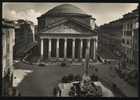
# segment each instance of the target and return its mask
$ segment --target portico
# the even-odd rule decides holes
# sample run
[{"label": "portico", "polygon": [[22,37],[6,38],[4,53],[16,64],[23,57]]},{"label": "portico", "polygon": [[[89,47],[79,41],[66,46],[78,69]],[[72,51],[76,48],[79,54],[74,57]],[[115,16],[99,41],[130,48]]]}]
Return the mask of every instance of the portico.
[{"label": "portico", "polygon": [[[40,49],[41,49],[40,51],[42,59],[43,58],[45,58],[49,60],[52,58],[57,58],[58,60],[62,58],[65,59],[70,59],[74,61],[75,60],[81,60],[85,58],[85,50],[87,46],[88,49],[90,54],[89,57],[92,60],[94,60],[96,55],[97,43],[97,37],[94,36],[90,37],[54,37],[56,36],[50,37],[46,37],[42,36],[41,39],[41,45]],[[46,41],[49,43],[44,43],[44,41]],[[45,48],[47,49],[44,49]],[[46,52],[47,51],[49,52]],[[49,54],[46,54],[47,53]]]}]

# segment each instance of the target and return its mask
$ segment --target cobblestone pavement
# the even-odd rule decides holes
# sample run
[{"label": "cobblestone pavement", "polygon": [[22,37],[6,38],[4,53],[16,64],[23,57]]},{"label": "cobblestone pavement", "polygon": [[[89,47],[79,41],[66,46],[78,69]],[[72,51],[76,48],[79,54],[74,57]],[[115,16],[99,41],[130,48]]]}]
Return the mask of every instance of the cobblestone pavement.
[{"label": "cobblestone pavement", "polygon": [[[14,83],[19,86],[18,87],[18,88],[21,94],[21,96],[53,96],[53,87],[57,85],[58,81],[65,75],[72,73],[76,75],[78,74],[82,75],[83,73],[83,67],[79,65],[62,67],[55,65],[41,66],[25,64],[25,63],[20,62],[16,64],[15,65],[15,75],[17,82]],[[137,90],[127,84],[121,79],[116,75],[113,69],[110,69],[111,65],[112,66],[114,65],[96,64],[95,67],[91,66],[90,67],[90,74],[94,73],[98,75],[100,79],[104,79],[103,80],[108,82],[109,83],[113,82],[116,83],[119,88],[128,96],[137,96]],[[95,72],[95,68],[99,69],[98,70],[98,72]]]},{"label": "cobblestone pavement", "polygon": [[[21,96],[54,96],[52,95],[53,89],[53,87],[57,85],[58,81],[65,75],[69,74],[70,73],[74,73],[75,75],[80,74],[82,74],[82,70],[81,66],[75,66],[69,67],[71,66],[63,67],[51,65],[43,67],[39,66],[41,67],[34,65],[30,65],[22,63],[19,63],[14,66],[16,66],[16,70],[20,73],[16,73],[17,79],[21,78],[20,76],[24,75],[25,76],[22,80],[18,85],[18,88],[21,94]],[[30,73],[26,73],[26,75],[22,73],[18,70],[23,70],[25,71],[30,70]],[[23,75],[18,75],[21,74]]]},{"label": "cobblestone pavement", "polygon": [[[138,95],[138,89],[133,87],[127,83],[122,79],[118,76],[114,68],[115,65],[111,64],[112,65],[106,64],[98,64],[100,65],[96,65],[94,68],[90,68],[93,69],[89,71],[92,72],[93,72],[100,78],[104,81],[116,84],[116,85],[120,90],[123,94],[124,95],[128,97],[137,97]],[[96,73],[95,68],[99,69],[98,70]]]}]

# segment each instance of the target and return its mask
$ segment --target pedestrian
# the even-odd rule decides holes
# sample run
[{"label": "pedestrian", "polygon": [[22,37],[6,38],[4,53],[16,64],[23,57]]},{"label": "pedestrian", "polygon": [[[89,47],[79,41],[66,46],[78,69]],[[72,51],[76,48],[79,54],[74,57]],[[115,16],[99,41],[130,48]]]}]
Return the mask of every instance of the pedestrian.
[{"label": "pedestrian", "polygon": [[94,69],[95,67],[93,64],[92,68]]},{"label": "pedestrian", "polygon": [[9,87],[8,90],[8,96],[13,96],[13,91],[12,87]]},{"label": "pedestrian", "polygon": [[117,87],[115,83],[113,83],[113,89],[115,92]]},{"label": "pedestrian", "polygon": [[16,87],[13,87],[13,96],[19,96],[19,92]]},{"label": "pedestrian", "polygon": [[57,96],[61,96],[61,92],[62,93],[60,88],[58,87],[57,89],[59,90],[57,91],[59,95]]},{"label": "pedestrian", "polygon": [[98,81],[98,77],[99,76],[95,75],[95,81]]},{"label": "pedestrian", "polygon": [[58,93],[62,94],[60,92],[60,90],[58,86],[57,86],[55,87],[54,87],[53,91],[53,95],[56,96],[57,96]]},{"label": "pedestrian", "polygon": [[55,86],[53,90],[53,95],[56,96],[57,94],[57,88]]},{"label": "pedestrian", "polygon": [[18,95],[19,96],[21,96],[20,91]]},{"label": "pedestrian", "polygon": [[98,72],[98,70],[99,69],[95,68],[95,72]]}]

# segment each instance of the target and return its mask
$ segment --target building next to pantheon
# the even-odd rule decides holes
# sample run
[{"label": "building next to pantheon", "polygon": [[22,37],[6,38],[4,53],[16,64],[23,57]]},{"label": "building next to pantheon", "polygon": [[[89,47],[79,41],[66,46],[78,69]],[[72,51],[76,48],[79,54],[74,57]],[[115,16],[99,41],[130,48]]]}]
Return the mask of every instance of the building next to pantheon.
[{"label": "building next to pantheon", "polygon": [[9,91],[13,86],[13,73],[14,75],[13,71],[14,73],[13,58],[13,48],[15,44],[15,29],[19,27],[14,23],[16,22],[6,19],[2,19],[2,54],[1,52],[2,56],[2,80],[1,79],[2,85],[2,96],[9,96],[11,91]]},{"label": "building next to pantheon", "polygon": [[38,20],[38,32],[39,40],[40,52],[41,58],[45,59],[46,60],[52,61],[55,59],[57,59],[59,61],[68,60],[77,61],[81,61],[85,58],[85,54],[86,48],[88,48],[90,61],[94,61],[96,58],[97,44],[98,38],[96,28],[95,18],[92,18],[92,16],[85,13],[84,11],[77,7],[73,5],[69,4],[64,4],[55,7],[44,14],[37,18]]},{"label": "building next to pantheon", "polygon": [[29,50],[31,50],[34,45],[36,45],[35,40],[35,27],[34,23],[28,20],[18,19],[20,20],[16,20],[16,22],[19,27],[20,28],[16,28],[15,31],[15,41],[14,52],[13,50],[14,54],[14,59],[22,59],[25,55],[26,54],[27,54]]}]

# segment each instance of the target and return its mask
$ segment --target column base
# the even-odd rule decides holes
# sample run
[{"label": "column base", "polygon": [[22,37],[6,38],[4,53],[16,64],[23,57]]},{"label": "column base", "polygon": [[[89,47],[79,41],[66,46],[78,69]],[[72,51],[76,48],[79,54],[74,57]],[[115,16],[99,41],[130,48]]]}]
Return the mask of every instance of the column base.
[{"label": "column base", "polygon": [[97,61],[96,57],[94,60],[93,58],[93,62],[97,62]]},{"label": "column base", "polygon": [[44,58],[42,55],[40,58],[41,62]]},{"label": "column base", "polygon": [[59,59],[61,58],[57,57],[57,61],[61,60]]},{"label": "column base", "polygon": [[75,61],[75,58],[72,58],[72,61]]},{"label": "column base", "polygon": [[82,58],[78,59],[81,61],[84,59]]}]

